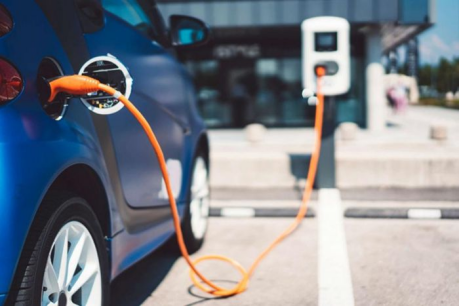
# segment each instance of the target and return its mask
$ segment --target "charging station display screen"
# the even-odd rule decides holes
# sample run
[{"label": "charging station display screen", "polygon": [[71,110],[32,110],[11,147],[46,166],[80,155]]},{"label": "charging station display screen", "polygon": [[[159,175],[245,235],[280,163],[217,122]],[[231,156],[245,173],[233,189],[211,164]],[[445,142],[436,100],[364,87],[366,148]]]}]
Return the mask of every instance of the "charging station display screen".
[{"label": "charging station display screen", "polygon": [[337,42],[337,32],[318,32],[320,33],[315,33],[315,51],[318,52],[328,52],[337,51],[338,47]]}]

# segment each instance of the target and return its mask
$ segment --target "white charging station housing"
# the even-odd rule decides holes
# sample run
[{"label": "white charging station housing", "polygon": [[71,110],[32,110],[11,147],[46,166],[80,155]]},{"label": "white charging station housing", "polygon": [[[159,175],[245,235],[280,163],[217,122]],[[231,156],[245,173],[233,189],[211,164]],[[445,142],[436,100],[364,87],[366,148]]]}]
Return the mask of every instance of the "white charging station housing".
[{"label": "white charging station housing", "polygon": [[329,96],[333,96],[347,93],[350,88],[350,27],[349,22],[345,19],[337,17],[313,17],[302,22],[302,28],[303,88],[305,94],[313,92],[316,92],[316,79],[315,68],[319,65],[325,65],[327,72],[323,79],[322,88],[323,94]]}]

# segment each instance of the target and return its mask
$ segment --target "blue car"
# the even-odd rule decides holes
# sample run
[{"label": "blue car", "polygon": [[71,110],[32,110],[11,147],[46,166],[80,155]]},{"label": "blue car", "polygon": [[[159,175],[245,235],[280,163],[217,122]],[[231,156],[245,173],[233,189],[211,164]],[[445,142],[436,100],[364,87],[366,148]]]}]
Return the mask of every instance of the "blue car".
[{"label": "blue car", "polygon": [[2,0],[0,4],[0,299],[0,305],[109,305],[109,284],[122,272],[159,247],[175,233],[167,195],[156,157],[140,125],[118,100],[99,92],[76,98],[60,93],[52,103],[48,103],[43,83],[63,75],[81,74],[96,78],[129,96],[153,127],[164,151],[175,197],[179,207],[186,243],[191,252],[200,248],[205,237],[209,207],[209,146],[205,126],[197,111],[192,80],[176,57],[187,49],[205,43],[209,37],[208,27],[199,20],[185,16],[171,16],[167,28],[154,0]]}]

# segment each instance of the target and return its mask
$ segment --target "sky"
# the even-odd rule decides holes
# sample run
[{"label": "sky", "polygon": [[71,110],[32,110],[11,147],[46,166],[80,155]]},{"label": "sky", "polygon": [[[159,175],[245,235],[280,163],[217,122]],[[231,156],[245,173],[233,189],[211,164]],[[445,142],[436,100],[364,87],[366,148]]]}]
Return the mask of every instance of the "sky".
[{"label": "sky", "polygon": [[450,59],[454,57],[459,57],[459,0],[434,0],[436,3],[436,13],[437,17],[435,25],[419,35],[419,47],[421,64],[436,64],[441,56]]}]

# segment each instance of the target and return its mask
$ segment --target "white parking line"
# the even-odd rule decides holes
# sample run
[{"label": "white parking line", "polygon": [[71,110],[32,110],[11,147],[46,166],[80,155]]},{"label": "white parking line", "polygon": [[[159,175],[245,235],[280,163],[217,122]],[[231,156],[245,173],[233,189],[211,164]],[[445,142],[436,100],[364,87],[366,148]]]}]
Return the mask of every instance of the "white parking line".
[{"label": "white parking line", "polygon": [[339,190],[335,189],[321,189],[319,192],[318,215],[319,229],[318,233],[319,237],[318,259],[319,263],[318,275],[319,295],[319,306],[353,306],[354,302],[353,289],[343,222],[343,214],[341,200]]},{"label": "white parking line", "polygon": [[440,209],[409,209],[407,214],[408,218],[413,219],[441,219],[442,215],[442,213]]},{"label": "white parking line", "polygon": [[221,211],[221,215],[222,217],[239,218],[247,218],[254,217],[255,215],[255,209],[251,208],[222,208]]}]

